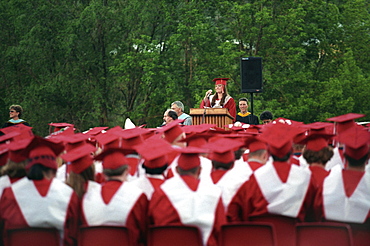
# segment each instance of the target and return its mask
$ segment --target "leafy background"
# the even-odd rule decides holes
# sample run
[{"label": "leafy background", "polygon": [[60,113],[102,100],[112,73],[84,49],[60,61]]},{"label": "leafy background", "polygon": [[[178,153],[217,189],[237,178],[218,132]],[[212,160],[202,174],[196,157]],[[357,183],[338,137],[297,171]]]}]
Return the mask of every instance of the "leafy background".
[{"label": "leafy background", "polygon": [[335,0],[331,1],[315,0],[232,1],[200,0],[120,0],[44,1],[9,0],[0,2],[0,110],[0,121],[5,122],[8,118],[8,107],[12,104],[21,104],[25,111],[23,116],[34,128],[36,134],[44,136],[48,134],[49,122],[66,122],[74,124],[79,132],[95,126],[123,126],[126,118],[130,117],[136,125],[147,124],[148,128],[161,125],[163,112],[170,107],[171,101],[180,100],[185,104],[185,111],[198,106],[206,90],[213,88],[212,78],[229,76],[228,92],[236,99],[251,96],[241,93],[240,58],[254,56],[263,58],[263,93],[254,94],[254,114],[258,115],[265,110],[271,110],[275,117],[283,117],[308,123],[351,112],[366,114],[369,120],[370,70],[370,3],[366,0]]}]

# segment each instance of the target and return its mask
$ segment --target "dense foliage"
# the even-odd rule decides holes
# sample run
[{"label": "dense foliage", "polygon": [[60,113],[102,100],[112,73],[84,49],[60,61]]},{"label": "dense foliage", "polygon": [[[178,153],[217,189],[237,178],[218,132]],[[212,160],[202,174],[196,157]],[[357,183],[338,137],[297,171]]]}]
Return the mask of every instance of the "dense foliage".
[{"label": "dense foliage", "polygon": [[59,1],[32,0],[8,0],[0,2],[0,94],[1,119],[4,123],[8,119],[7,108],[12,104],[21,104],[25,110],[24,119],[30,122],[37,134],[47,135],[49,122],[66,122],[74,124],[78,130],[82,131],[94,126],[123,126],[126,117],[130,117],[136,125],[146,124],[150,127],[158,126],[162,121],[162,114],[172,101],[181,100],[186,106],[186,111],[198,106],[206,90],[213,88],[212,79],[218,77],[230,77],[229,93],[236,99],[250,94],[241,94],[240,58],[254,56],[263,58],[264,93],[254,94],[254,112],[257,116],[264,110],[271,110],[275,117],[283,117],[307,123],[350,112],[370,114],[369,102],[370,88],[370,9],[368,0],[283,0],[236,0],[232,1],[200,0],[101,0]]}]

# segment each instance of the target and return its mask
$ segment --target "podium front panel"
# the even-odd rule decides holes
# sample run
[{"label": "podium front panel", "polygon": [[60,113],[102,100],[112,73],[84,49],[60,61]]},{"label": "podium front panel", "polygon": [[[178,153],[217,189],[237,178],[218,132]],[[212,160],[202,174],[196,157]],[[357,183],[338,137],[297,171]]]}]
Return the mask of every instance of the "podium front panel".
[{"label": "podium front panel", "polygon": [[233,122],[233,118],[229,113],[227,108],[194,108],[190,109],[190,116],[192,116],[193,125],[208,124],[216,124],[216,126],[221,128],[225,128],[225,125],[232,124]]}]

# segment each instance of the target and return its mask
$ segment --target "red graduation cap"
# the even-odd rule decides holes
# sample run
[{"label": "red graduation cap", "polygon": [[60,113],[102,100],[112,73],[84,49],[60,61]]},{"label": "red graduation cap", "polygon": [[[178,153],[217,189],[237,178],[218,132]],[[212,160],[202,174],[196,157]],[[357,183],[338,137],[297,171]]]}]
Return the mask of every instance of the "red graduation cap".
[{"label": "red graduation cap", "polygon": [[27,138],[33,137],[34,135],[32,131],[32,127],[24,125],[25,124],[16,124],[16,125],[0,129],[0,131],[4,133],[6,135],[12,133],[12,134],[16,134],[15,132],[19,133],[18,134],[13,136],[13,140],[19,140]]},{"label": "red graduation cap", "polygon": [[65,145],[65,148],[67,152],[73,149],[83,145],[87,143],[87,141],[90,136],[86,134],[80,133],[75,133],[77,134],[69,135],[61,137]]},{"label": "red graduation cap", "polygon": [[106,131],[107,133],[111,133],[122,132],[123,130],[123,128],[119,126],[116,126]]},{"label": "red graduation cap", "polygon": [[178,167],[179,167],[183,170],[189,170],[200,166],[200,161],[199,154],[208,152],[207,151],[207,150],[201,148],[193,147],[189,147],[185,148],[181,148],[177,149],[176,150],[181,153],[178,159]]},{"label": "red graduation cap", "polygon": [[9,133],[13,131],[31,131],[32,133],[32,127],[24,125],[25,124],[17,124],[10,127],[7,127],[0,129],[0,131],[4,133],[5,134]]},{"label": "red graduation cap", "polygon": [[219,127],[216,126],[216,127],[211,128],[208,132],[208,133],[213,134],[229,134],[232,132],[229,130],[227,130],[223,128]]},{"label": "red graduation cap", "polygon": [[54,127],[54,132],[56,132],[63,129],[63,128],[68,127],[73,128],[74,126],[73,124],[65,123],[49,123],[48,125],[52,127]]},{"label": "red graduation cap", "polygon": [[330,118],[326,119],[328,121],[332,121],[336,122],[337,128],[337,132],[340,133],[356,125],[357,125],[354,120],[366,116],[363,114],[351,113],[347,113],[349,114],[346,114]]},{"label": "red graduation cap", "polygon": [[267,144],[263,141],[262,141],[255,137],[251,138],[247,141],[247,146],[249,150],[249,154],[250,153],[260,150],[267,150],[268,148]]},{"label": "red graduation cap", "polygon": [[296,144],[304,144],[303,142],[304,140],[307,136],[309,128],[305,125],[301,124],[303,125],[297,125],[298,130],[296,131],[298,131],[296,135],[293,139],[293,143]]},{"label": "red graduation cap", "polygon": [[147,134],[148,132],[146,129],[142,128],[134,128],[130,129],[126,129],[124,130],[119,134],[122,138],[122,148],[131,149],[133,149],[133,146],[140,144],[144,141],[143,135]]},{"label": "red graduation cap", "polygon": [[84,132],[84,134],[89,134],[90,136],[94,136],[99,134],[103,132],[102,131],[107,129],[109,127],[96,127],[92,128]]},{"label": "red graduation cap", "polygon": [[27,151],[29,151],[29,158],[28,163],[25,170],[29,170],[32,166],[36,164],[40,164],[46,167],[56,170],[58,166],[56,162],[56,158],[64,149],[64,148],[63,144],[57,143],[52,142],[44,138],[38,137],[40,136],[35,136],[27,147]]},{"label": "red graduation cap", "polygon": [[163,128],[158,129],[158,132],[164,134],[164,139],[170,143],[173,143],[175,139],[179,137],[183,132],[183,131],[179,123],[183,122],[183,120],[174,120],[174,121],[167,125],[162,127]]},{"label": "red graduation cap", "polygon": [[30,137],[25,139],[13,141],[12,142],[8,144],[8,159],[14,162],[18,163],[23,161],[27,159],[28,157],[28,152],[26,149],[26,148],[31,142],[33,138],[34,137]]},{"label": "red graduation cap", "polygon": [[216,78],[212,80],[215,82],[215,85],[220,84],[224,85],[225,87],[227,84],[227,80],[228,82],[229,78]]},{"label": "red graduation cap", "polygon": [[370,136],[368,131],[362,127],[358,126],[349,129],[342,133],[338,136],[338,140],[345,145],[344,152],[345,154],[354,159],[358,160],[360,159],[369,153],[369,140]]},{"label": "red graduation cap", "polygon": [[259,140],[266,142],[268,145],[268,149],[271,154],[277,157],[282,158],[292,150],[293,139],[299,132],[300,134],[300,129],[288,124],[276,123],[274,124],[269,124],[270,126],[264,128],[264,131],[258,136]]},{"label": "red graduation cap", "polygon": [[8,144],[1,144],[0,147],[0,167],[5,165],[7,163],[8,159]]},{"label": "red graduation cap", "polygon": [[306,145],[306,149],[309,150],[315,151],[319,151],[328,146],[330,140],[335,136],[334,134],[324,133],[319,133],[313,132],[315,133],[311,133],[305,138],[304,142]]},{"label": "red graduation cap", "polygon": [[325,122],[315,122],[305,125],[309,128],[309,132],[321,134],[321,133],[328,134],[332,134],[334,131],[334,125],[333,123]]},{"label": "red graduation cap", "polygon": [[65,161],[71,162],[71,170],[75,173],[79,174],[85,170],[94,163],[93,162],[92,154],[95,150],[95,147],[89,144],[86,143],[82,145],[71,150],[65,154],[61,156]]},{"label": "red graduation cap", "polygon": [[149,139],[143,143],[134,147],[136,150],[144,160],[144,166],[145,166],[149,168],[157,168],[162,167],[167,164],[168,164],[168,155],[174,153],[175,151],[169,143],[163,139],[159,138],[160,139],[156,139],[150,138],[152,139]]},{"label": "red graduation cap", "polygon": [[107,131],[106,133],[103,133],[96,136],[95,139],[99,144],[103,146],[104,149],[111,148],[117,148],[121,147],[121,144],[120,137],[116,134]]},{"label": "red graduation cap", "polygon": [[191,133],[202,133],[208,131],[216,126],[216,124],[202,124],[198,125],[184,125],[182,128],[182,129],[186,134]]},{"label": "red graduation cap", "polygon": [[305,124],[302,122],[300,122],[285,118],[281,117],[279,117],[272,121],[272,124],[280,123],[289,125],[293,125],[295,126]]},{"label": "red graduation cap", "polygon": [[220,138],[216,140],[201,147],[207,149],[211,151],[208,158],[214,161],[217,161],[223,163],[227,163],[231,162],[235,160],[235,156],[234,151],[238,150],[240,147],[244,145],[244,142],[236,139],[226,138]]},{"label": "red graduation cap", "polygon": [[212,137],[210,134],[204,133],[193,133],[188,135],[187,134],[186,138],[181,140],[181,142],[186,142],[188,147],[200,147],[207,143],[209,138]]},{"label": "red graduation cap", "polygon": [[100,154],[93,159],[97,160],[101,160],[102,161],[103,169],[116,169],[122,166],[127,165],[129,164],[127,159],[125,156],[125,150],[118,148],[110,148],[105,150]]},{"label": "red graduation cap", "polygon": [[7,141],[13,141],[13,140],[16,136],[20,135],[20,132],[15,131],[11,131],[13,132],[10,132],[2,136],[0,136],[0,143],[5,143]]}]

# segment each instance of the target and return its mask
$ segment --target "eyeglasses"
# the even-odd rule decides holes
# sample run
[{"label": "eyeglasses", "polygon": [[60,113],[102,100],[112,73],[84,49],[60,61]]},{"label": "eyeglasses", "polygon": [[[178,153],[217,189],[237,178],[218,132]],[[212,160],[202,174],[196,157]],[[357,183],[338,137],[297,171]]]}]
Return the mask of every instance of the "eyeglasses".
[{"label": "eyeglasses", "polygon": [[17,111],[11,110],[10,109],[9,113],[13,113]]}]

